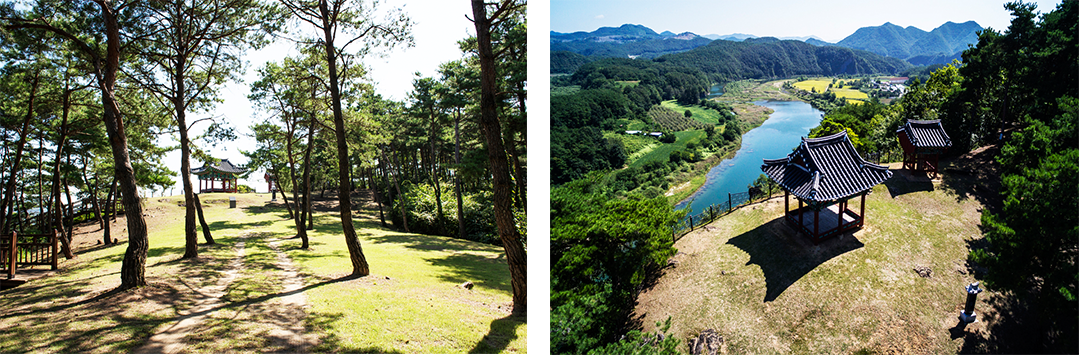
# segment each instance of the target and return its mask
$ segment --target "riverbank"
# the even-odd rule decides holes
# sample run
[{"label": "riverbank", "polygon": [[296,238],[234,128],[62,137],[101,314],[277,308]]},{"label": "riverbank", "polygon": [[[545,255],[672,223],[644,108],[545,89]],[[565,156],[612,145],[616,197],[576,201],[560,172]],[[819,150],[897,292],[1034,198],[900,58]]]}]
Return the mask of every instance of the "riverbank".
[{"label": "riverbank", "polygon": [[[803,101],[782,91],[782,83],[790,79],[766,82],[747,80],[729,83],[725,87],[725,94],[713,99],[731,105],[744,127],[743,137],[750,131],[761,126],[775,110],[752,103],[764,100],[775,101]],[[674,177],[674,181],[665,195],[671,205],[678,205],[697,192],[707,181],[708,173],[715,167],[723,161],[733,158],[742,146],[742,136],[733,145],[729,145],[709,156],[705,159],[693,165],[693,168]]]}]

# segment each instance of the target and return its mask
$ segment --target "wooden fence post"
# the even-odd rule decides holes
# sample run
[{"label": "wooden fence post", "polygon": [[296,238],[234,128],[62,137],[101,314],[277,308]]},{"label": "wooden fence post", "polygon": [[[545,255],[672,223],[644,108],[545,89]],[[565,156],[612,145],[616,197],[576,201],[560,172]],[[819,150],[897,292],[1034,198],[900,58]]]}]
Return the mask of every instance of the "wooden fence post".
[{"label": "wooden fence post", "polygon": [[689,220],[691,231],[695,230],[694,229],[694,225],[693,216],[689,216]]},{"label": "wooden fence post", "polygon": [[14,279],[16,263],[17,249],[17,233],[13,231],[11,238],[9,258],[8,273],[8,279]]},{"label": "wooden fence post", "polygon": [[728,193],[728,211],[733,211],[734,206],[733,205],[731,195],[731,193]]}]

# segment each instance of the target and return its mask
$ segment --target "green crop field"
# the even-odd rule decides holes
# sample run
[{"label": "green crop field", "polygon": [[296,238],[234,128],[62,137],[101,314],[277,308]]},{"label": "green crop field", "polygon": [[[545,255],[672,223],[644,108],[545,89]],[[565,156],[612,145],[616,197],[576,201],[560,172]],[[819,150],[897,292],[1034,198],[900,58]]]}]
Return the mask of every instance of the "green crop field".
[{"label": "green crop field", "polygon": [[695,130],[693,131],[685,131],[673,133],[678,137],[675,143],[667,144],[662,144],[649,150],[634,160],[629,162],[629,167],[642,166],[646,163],[652,161],[663,161],[667,160],[671,152],[684,149],[690,141],[698,141],[705,136],[704,130]]},{"label": "green crop field", "polygon": [[714,110],[697,105],[683,105],[679,104],[674,100],[668,100],[661,103],[663,107],[666,107],[680,114],[684,114],[687,109],[691,112],[692,116],[691,118],[702,123],[711,124],[718,124],[722,117],[720,113]]}]

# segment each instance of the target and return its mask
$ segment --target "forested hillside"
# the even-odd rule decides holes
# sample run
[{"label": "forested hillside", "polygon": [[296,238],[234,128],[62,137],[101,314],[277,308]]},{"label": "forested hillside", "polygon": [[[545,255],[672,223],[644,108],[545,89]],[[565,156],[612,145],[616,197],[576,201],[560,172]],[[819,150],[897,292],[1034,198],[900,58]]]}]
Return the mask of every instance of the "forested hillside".
[{"label": "forested hillside", "polygon": [[694,68],[710,75],[713,80],[722,82],[743,79],[783,78],[802,75],[813,76],[822,76],[870,74],[894,74],[911,67],[909,63],[899,59],[885,57],[864,51],[832,46],[819,47],[798,41],[770,38],[746,39],[744,42],[716,41],[690,51],[658,57],[655,61]]},{"label": "forested hillside", "polygon": [[[560,95],[551,97],[551,135],[552,149],[551,178],[553,184],[561,184],[581,177],[591,171],[622,168],[628,153],[621,139],[603,138],[603,131],[623,132],[630,129],[657,131],[665,128],[648,114],[651,108],[666,100],[674,100],[681,104],[690,105],[698,104],[710,85],[705,75],[697,70],[644,60],[609,58],[585,64],[570,77],[570,82],[580,86],[581,90],[572,95]],[[673,132],[665,131],[669,139]]]},{"label": "forested hillside", "polygon": [[[925,58],[955,56],[967,48],[969,44],[975,44],[978,39],[977,31],[981,31],[982,27],[972,20],[964,23],[948,22],[929,32],[924,31],[912,26],[904,28],[888,22],[881,26],[860,28],[853,34],[840,41],[835,45],[849,48],[869,51],[878,54],[910,61],[913,57],[923,57],[918,62],[924,62]],[[922,65],[951,62],[949,61],[937,61],[921,64],[910,62],[913,64]]]}]

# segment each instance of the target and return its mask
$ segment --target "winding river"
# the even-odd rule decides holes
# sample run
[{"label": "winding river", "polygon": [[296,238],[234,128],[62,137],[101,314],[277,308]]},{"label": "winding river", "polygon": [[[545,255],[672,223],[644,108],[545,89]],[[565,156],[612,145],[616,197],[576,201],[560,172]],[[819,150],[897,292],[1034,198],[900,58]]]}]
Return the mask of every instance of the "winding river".
[{"label": "winding river", "polygon": [[820,123],[823,112],[813,108],[808,103],[797,101],[756,101],[755,104],[775,110],[762,125],[744,134],[741,146],[733,158],[724,160],[708,172],[706,182],[693,194],[685,200],[678,203],[675,209],[690,208],[689,214],[699,213],[711,205],[727,201],[729,193],[746,192],[748,187],[762,172],[760,168],[764,159],[777,159],[788,155],[800,142],[802,137],[807,136],[809,131]]}]

